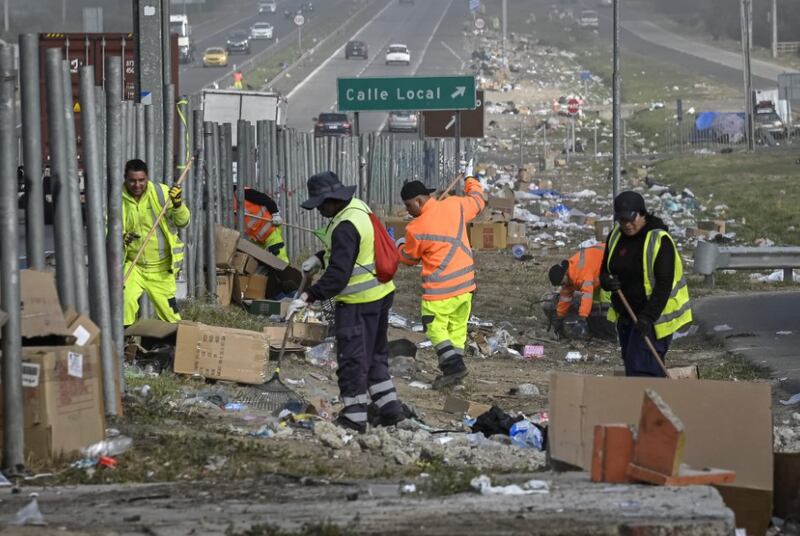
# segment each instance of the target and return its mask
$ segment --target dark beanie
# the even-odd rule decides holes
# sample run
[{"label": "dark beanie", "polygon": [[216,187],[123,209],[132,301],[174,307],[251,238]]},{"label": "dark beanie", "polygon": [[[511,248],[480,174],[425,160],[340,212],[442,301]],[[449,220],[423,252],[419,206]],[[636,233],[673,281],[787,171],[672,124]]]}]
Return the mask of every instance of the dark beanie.
[{"label": "dark beanie", "polygon": [[563,281],[567,271],[569,265],[567,260],[563,260],[560,264],[553,265],[550,269],[548,274],[551,284],[555,286],[561,285]]}]

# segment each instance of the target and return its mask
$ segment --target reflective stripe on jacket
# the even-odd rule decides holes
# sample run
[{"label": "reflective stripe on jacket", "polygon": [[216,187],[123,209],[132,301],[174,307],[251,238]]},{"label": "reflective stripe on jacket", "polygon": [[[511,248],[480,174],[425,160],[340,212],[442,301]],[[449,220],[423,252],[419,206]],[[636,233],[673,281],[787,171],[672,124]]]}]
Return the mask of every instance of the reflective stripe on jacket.
[{"label": "reflective stripe on jacket", "polygon": [[579,317],[588,318],[591,313],[593,303],[602,301],[600,294],[599,276],[605,249],[605,244],[601,243],[587,248],[582,248],[568,260],[569,265],[567,273],[567,280],[561,289],[557,309],[557,315],[560,319],[566,316],[574,299],[580,300]]},{"label": "reflective stripe on jacket", "polygon": [[[252,241],[259,244],[263,244],[276,228],[272,223],[272,215],[264,206],[245,200],[244,202],[245,210],[244,223],[246,236]],[[238,210],[238,200],[234,197],[234,210]]]},{"label": "reflective stripe on jacket", "polygon": [[348,205],[333,218],[326,229],[326,250],[324,258],[325,266],[329,264],[331,255],[330,248],[332,233],[339,224],[348,220],[356,229],[360,237],[359,250],[350,278],[346,287],[335,299],[340,302],[351,304],[375,302],[395,290],[394,282],[380,283],[377,279],[375,273],[374,233],[373,224],[369,217],[370,208],[362,201],[354,197]]},{"label": "reflective stripe on jacket", "polygon": [[400,249],[400,261],[408,265],[422,264],[423,300],[442,300],[476,290],[473,256],[467,233],[467,224],[475,218],[484,208],[483,190],[479,181],[471,178],[465,182],[466,196],[453,196],[440,201],[433,198],[429,199],[422,208],[421,214],[408,224],[406,230],[406,242]]},{"label": "reflective stripe on jacket", "polygon": [[[672,334],[685,325],[692,321],[691,303],[687,284],[683,274],[681,258],[674,241],[669,233],[661,229],[656,229],[648,232],[645,241],[643,256],[644,284],[646,297],[650,297],[655,286],[654,263],[662,244],[662,238],[667,238],[674,251],[675,258],[672,288],[666,305],[654,325],[657,339],[661,339]],[[617,225],[610,235],[607,268],[610,268],[611,260],[619,241],[621,232]],[[620,315],[612,306],[609,310],[607,317],[609,321],[616,322]]]},{"label": "reflective stripe on jacket", "polygon": [[[190,211],[184,202],[179,208],[169,208],[159,224],[159,228],[146,246],[136,265],[146,270],[170,270],[176,273],[181,269],[184,256],[184,246],[178,235],[178,229],[186,226],[190,219]],[[169,186],[148,180],[147,188],[138,201],[123,186],[123,233],[137,233],[140,238],[134,241],[125,248],[125,262],[132,262],[136,254],[168,199]],[[145,217],[142,211],[149,213]]]}]

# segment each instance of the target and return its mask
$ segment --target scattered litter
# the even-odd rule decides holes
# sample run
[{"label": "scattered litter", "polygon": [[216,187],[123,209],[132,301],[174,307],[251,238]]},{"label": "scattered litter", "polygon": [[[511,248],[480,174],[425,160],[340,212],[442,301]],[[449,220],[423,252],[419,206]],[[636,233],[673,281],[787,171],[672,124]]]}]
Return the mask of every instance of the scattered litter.
[{"label": "scattered litter", "polygon": [[490,478],[485,475],[481,475],[472,479],[470,483],[471,487],[483,495],[516,495],[545,494],[549,493],[549,483],[539,480],[530,480],[526,482],[521,486],[514,484],[506,486],[492,486]]},{"label": "scattered litter", "polygon": [[537,386],[533,384],[529,383],[525,383],[511,389],[511,395],[530,396],[539,396],[540,392]]},{"label": "scattered litter", "polygon": [[432,388],[432,384],[422,382],[418,381],[414,381],[410,383],[409,382],[409,387],[414,388],[425,390],[429,390]]},{"label": "scattered litter", "polygon": [[781,331],[777,331],[775,335],[784,336],[792,335],[793,332],[788,330],[783,330]]},{"label": "scattered litter", "polygon": [[779,402],[783,405],[790,405],[799,404],[800,402],[800,393],[797,393],[793,395],[787,400],[780,400]]},{"label": "scattered litter", "polygon": [[691,325],[686,331],[682,332],[678,331],[673,334],[673,340],[676,340],[694,335],[699,331],[699,327],[696,325]]},{"label": "scattered litter", "polygon": [[12,486],[12,483],[4,476],[2,472],[0,472],[0,487],[8,487]]},{"label": "scattered litter", "polygon": [[578,351],[570,351],[566,354],[565,359],[568,362],[578,362],[583,360],[583,358],[582,354]]},{"label": "scattered litter", "polygon": [[232,402],[225,405],[224,409],[228,411],[240,412],[245,410],[247,406],[245,404],[238,402]]},{"label": "scattered litter", "polygon": [[722,325],[718,325],[714,326],[713,330],[716,332],[721,332],[730,331],[734,329],[730,326],[726,324],[720,324]]},{"label": "scattered litter", "polygon": [[47,525],[39,508],[37,496],[36,494],[32,494],[33,497],[30,503],[29,503],[18,511],[17,510],[14,520],[9,524],[21,526],[45,526]]},{"label": "scattered litter", "polygon": [[215,455],[211,455],[213,456],[209,456],[208,460],[204,468],[209,471],[214,472],[221,470],[228,462],[228,457]]},{"label": "scattered litter", "polygon": [[401,490],[400,490],[402,494],[412,494],[417,492],[417,490],[416,485],[412,483],[413,484],[406,484],[402,485]]},{"label": "scattered litter", "polygon": [[275,432],[267,426],[263,425],[256,431],[248,433],[250,436],[258,438],[269,438],[275,435]]},{"label": "scattered litter", "polygon": [[513,444],[521,448],[534,448],[542,451],[544,439],[541,430],[534,424],[527,420],[521,420],[514,423],[509,430],[509,434]]},{"label": "scattered litter", "polygon": [[131,448],[133,441],[130,437],[119,435],[119,436],[98,442],[80,450],[85,458],[93,459],[103,456],[108,456],[112,457],[117,456],[125,452]]},{"label": "scattered litter", "polygon": [[310,348],[307,348],[305,358],[306,356],[306,361],[315,366],[325,367],[335,369],[337,368],[336,355],[334,345],[334,341],[327,341]]},{"label": "scattered litter", "polygon": [[427,340],[426,341],[422,341],[416,346],[420,349],[423,349],[432,348],[433,346],[432,342]]},{"label": "scattered litter", "polygon": [[523,352],[523,357],[526,359],[542,359],[544,356],[544,345],[525,345]]}]

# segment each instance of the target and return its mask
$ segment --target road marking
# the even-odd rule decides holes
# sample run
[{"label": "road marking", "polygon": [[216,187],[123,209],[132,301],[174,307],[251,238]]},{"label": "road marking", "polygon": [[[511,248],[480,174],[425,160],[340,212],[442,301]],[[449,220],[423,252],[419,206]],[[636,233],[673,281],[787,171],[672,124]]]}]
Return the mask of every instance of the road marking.
[{"label": "road marking", "polygon": [[464,60],[447,44],[443,39],[442,41],[440,41],[442,45],[458,59],[462,64],[463,65],[464,64]]}]

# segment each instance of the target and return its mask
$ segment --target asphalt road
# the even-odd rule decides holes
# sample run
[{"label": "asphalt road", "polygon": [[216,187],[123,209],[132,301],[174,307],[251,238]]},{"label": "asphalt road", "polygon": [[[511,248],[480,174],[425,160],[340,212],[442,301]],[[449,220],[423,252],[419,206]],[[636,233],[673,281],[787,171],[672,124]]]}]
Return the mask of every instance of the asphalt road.
[{"label": "asphalt road", "polygon": [[726,349],[744,356],[752,363],[770,368],[773,378],[784,379],[780,384],[787,394],[800,393],[800,307],[800,292],[779,292],[703,298],[694,305],[695,319],[704,331],[722,338]]},{"label": "asphalt road", "polygon": [[[459,30],[468,13],[466,3],[455,0],[432,0],[418,1],[414,4],[402,4],[393,0],[372,19],[349,38],[365,41],[368,47],[368,60],[357,59],[345,60],[343,46],[332,52],[315,71],[287,95],[289,106],[289,125],[302,130],[312,130],[313,124],[312,119],[321,112],[336,110],[336,78],[341,77],[402,76],[459,74],[464,72],[464,51],[463,40]],[[388,45],[396,43],[408,45],[411,55],[411,66],[385,65],[385,50]],[[385,123],[388,116],[386,112],[361,112],[360,117],[360,132],[380,131],[385,128]]]}]

